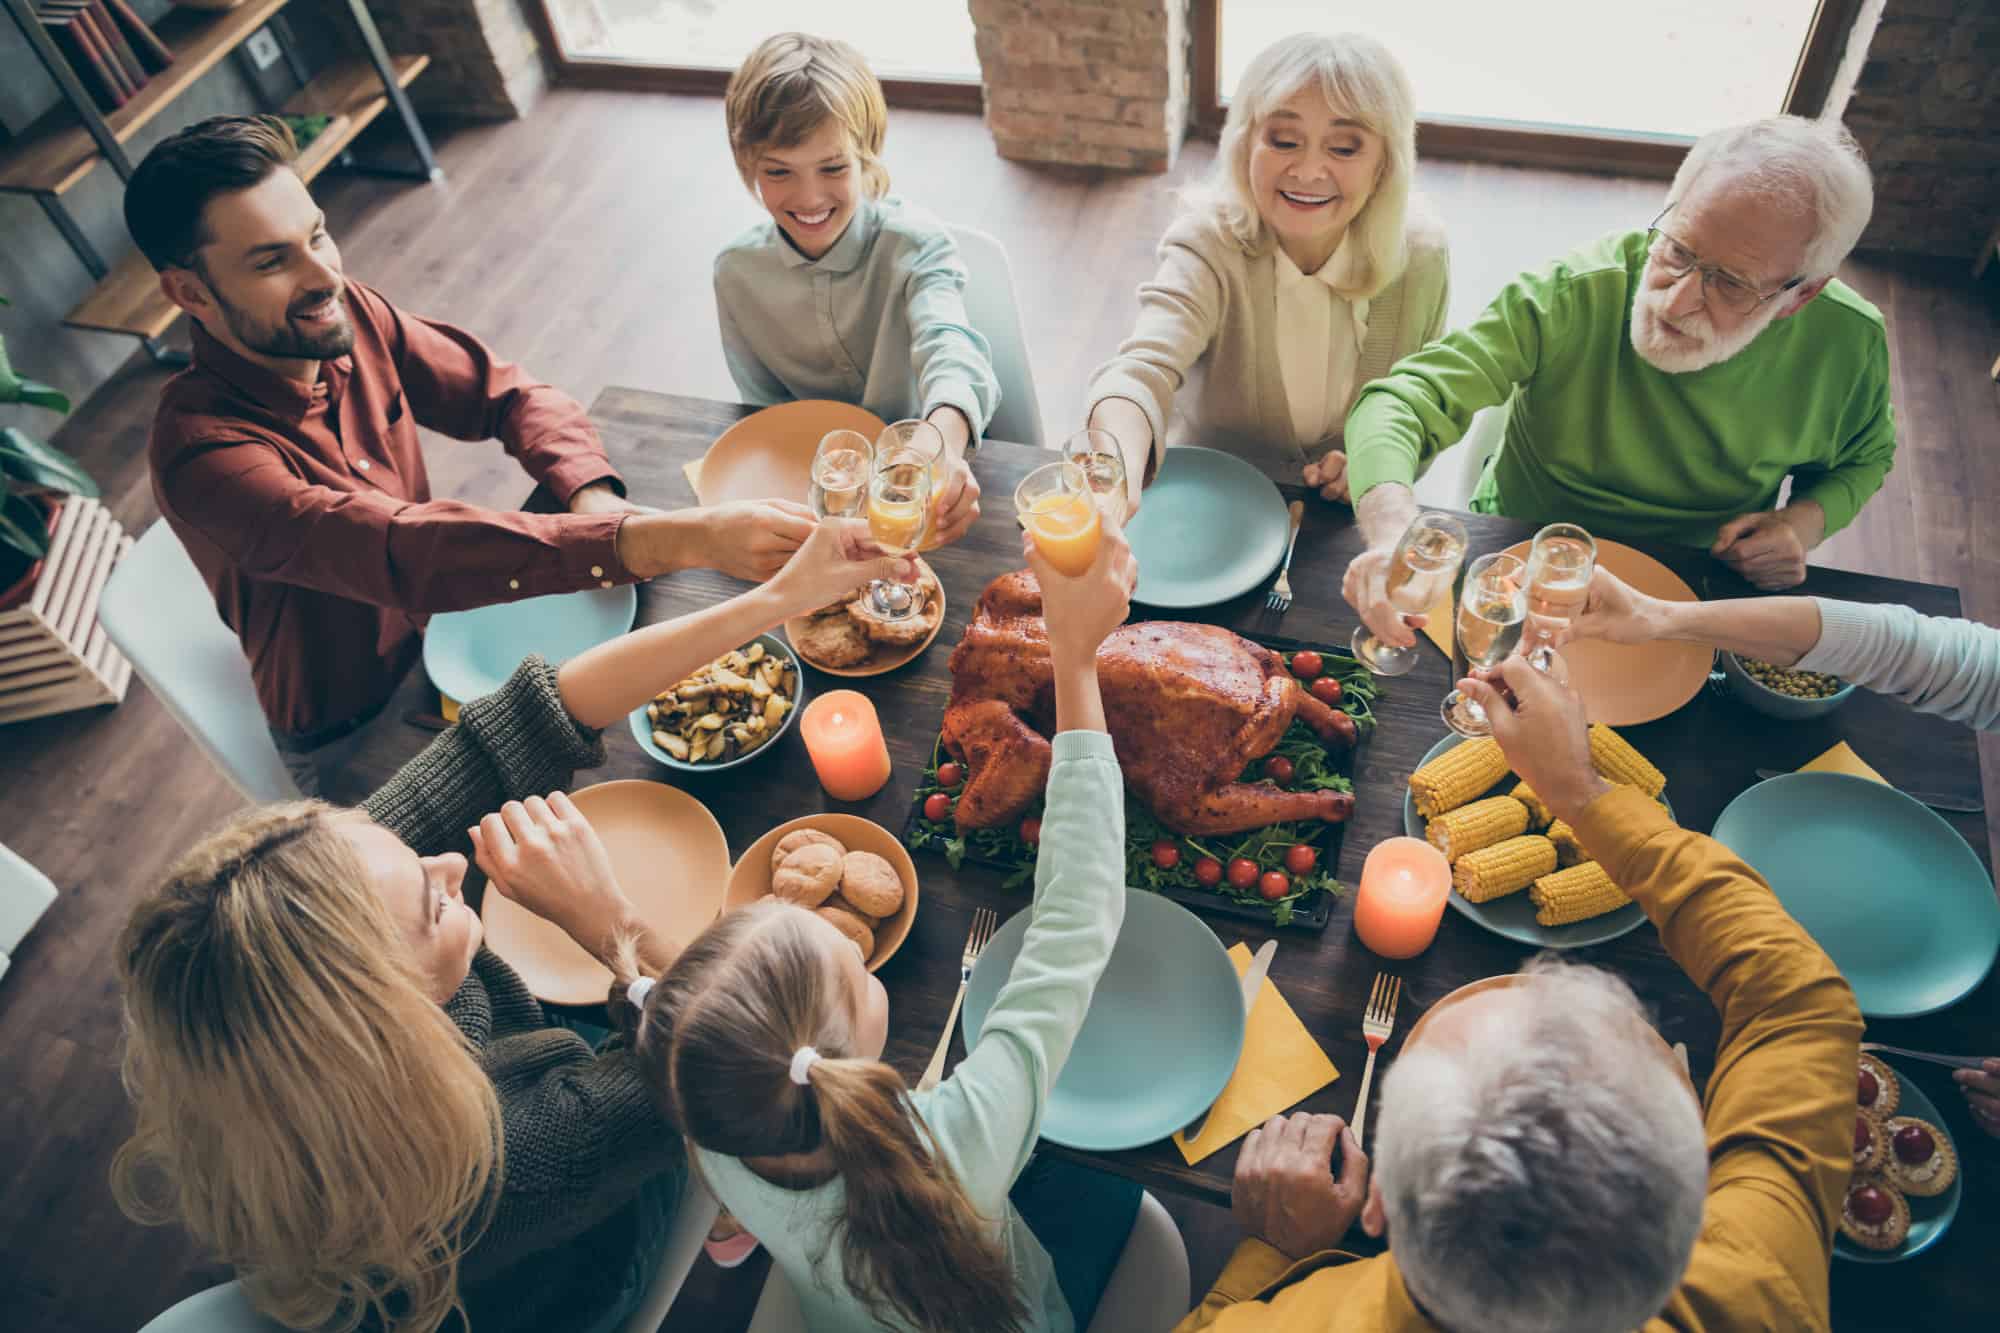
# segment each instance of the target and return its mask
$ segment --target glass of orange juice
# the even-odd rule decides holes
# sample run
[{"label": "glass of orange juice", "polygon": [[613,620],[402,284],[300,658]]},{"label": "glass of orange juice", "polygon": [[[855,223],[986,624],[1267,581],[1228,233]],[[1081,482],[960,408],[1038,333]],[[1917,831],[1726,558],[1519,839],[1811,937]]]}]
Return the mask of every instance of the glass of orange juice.
[{"label": "glass of orange juice", "polygon": [[1072,461],[1048,463],[1034,470],[1018,486],[1015,495],[1016,512],[1040,552],[1060,573],[1074,578],[1086,572],[1094,561],[1101,538],[1101,520],[1083,469]]},{"label": "glass of orange juice", "polygon": [[[912,455],[924,461],[930,470],[933,501],[944,493],[945,481],[945,443],[941,432],[927,420],[907,419],[890,423],[876,439],[874,456],[879,465],[901,455]],[[930,549],[935,535],[936,524],[934,516],[926,529],[919,549]]]},{"label": "glass of orange juice", "polygon": [[[932,493],[930,466],[911,454],[879,461],[869,481],[866,514],[872,539],[887,551],[897,554],[915,553],[929,525],[929,510]],[[918,610],[913,588],[892,580],[876,579],[869,587],[870,608],[879,618],[890,621],[906,620]]]}]

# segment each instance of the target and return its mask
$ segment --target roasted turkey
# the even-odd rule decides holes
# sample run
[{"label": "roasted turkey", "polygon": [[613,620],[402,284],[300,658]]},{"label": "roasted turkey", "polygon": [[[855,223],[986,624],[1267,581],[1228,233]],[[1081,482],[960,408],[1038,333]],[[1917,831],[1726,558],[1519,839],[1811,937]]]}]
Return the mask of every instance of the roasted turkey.
[{"label": "roasted turkey", "polygon": [[[1277,654],[1218,626],[1178,622],[1140,622],[1115,630],[1099,649],[1098,668],[1108,727],[1127,785],[1165,825],[1188,836],[1233,833],[1285,821],[1343,821],[1352,810],[1352,796],[1328,791],[1294,791],[1237,781],[1247,766],[1272,750],[1298,715],[1330,746],[1351,747],[1357,734],[1353,719],[1301,688]],[[945,746],[967,767],[968,779],[956,806],[956,823],[963,829],[997,826],[1015,819],[1046,787],[1055,719],[1052,667],[1038,584],[1026,570],[1000,576],[986,587],[964,637],[949,659],[954,689],[942,723]]]}]

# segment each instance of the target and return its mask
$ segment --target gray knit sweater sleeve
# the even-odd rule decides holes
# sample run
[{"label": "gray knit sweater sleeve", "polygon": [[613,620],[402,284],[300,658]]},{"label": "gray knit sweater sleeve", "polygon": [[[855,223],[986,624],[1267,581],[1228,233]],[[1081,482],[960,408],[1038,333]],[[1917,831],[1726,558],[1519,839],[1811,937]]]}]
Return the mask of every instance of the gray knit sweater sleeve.
[{"label": "gray knit sweater sleeve", "polygon": [[367,813],[423,856],[470,849],[466,829],[508,801],[569,787],[577,769],[602,765],[606,755],[600,733],[581,726],[567,713],[558,690],[556,669],[539,656],[530,655],[498,691],[463,705],[458,723],[441,734],[363,804]]},{"label": "gray knit sweater sleeve", "polygon": [[1827,673],[1902,700],[1918,711],[1934,713],[1982,730],[2000,729],[2000,629],[1967,620],[1923,616],[1905,605],[1859,604],[1816,597],[1822,624],[1820,641],[1796,664],[1801,669]]}]

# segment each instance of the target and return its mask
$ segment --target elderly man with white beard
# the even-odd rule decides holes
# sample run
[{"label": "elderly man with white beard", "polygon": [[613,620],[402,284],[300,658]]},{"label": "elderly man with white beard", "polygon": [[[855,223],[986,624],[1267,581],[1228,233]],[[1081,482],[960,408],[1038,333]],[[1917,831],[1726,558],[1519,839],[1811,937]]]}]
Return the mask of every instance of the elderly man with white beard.
[{"label": "elderly man with white beard", "polygon": [[[1486,468],[1470,507],[1532,521],[1580,523],[1597,535],[1705,547],[1767,591],[1803,581],[1808,551],[1852,519],[1890,470],[1895,443],[1886,334],[1880,311],[1832,276],[1866,227],[1873,205],[1869,170],[1851,137],[1836,123],[1777,116],[1710,133],[1691,148],[1658,215],[1647,229],[1611,235],[1507,286],[1475,321],[1409,356],[1361,393],[1346,422],[1347,482],[1370,549],[1354,560],[1342,590],[1378,636],[1398,644],[1413,642],[1409,629],[1385,602],[1383,583],[1394,543],[1416,510],[1410,487],[1422,463],[1460,439],[1480,409],[1507,404],[1505,440]],[[1790,501],[1779,508],[1780,488],[1790,477]]]}]

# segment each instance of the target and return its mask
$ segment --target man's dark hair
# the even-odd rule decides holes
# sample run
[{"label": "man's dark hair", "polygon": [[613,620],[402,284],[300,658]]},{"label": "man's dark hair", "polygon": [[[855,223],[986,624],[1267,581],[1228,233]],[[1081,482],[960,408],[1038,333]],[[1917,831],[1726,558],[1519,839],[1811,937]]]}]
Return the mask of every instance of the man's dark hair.
[{"label": "man's dark hair", "polygon": [[194,254],[207,240],[202,227],[203,210],[213,197],[256,187],[274,171],[289,166],[298,153],[295,140],[285,121],[270,115],[212,117],[181,130],[156,145],[141,162],[127,185],[124,201],[125,221],[133,240],[156,270],[192,266]]}]

